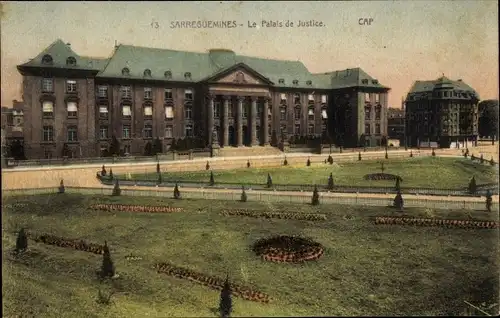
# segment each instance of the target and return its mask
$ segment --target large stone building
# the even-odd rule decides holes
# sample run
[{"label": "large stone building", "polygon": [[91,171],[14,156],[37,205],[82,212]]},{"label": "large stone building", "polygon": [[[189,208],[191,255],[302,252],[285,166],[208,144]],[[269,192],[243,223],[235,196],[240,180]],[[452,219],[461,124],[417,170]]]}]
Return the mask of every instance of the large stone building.
[{"label": "large stone building", "polygon": [[401,146],[405,144],[405,112],[404,108],[388,108],[387,116],[388,126],[388,138],[391,139],[399,140]]},{"label": "large stone building", "polygon": [[453,81],[443,76],[433,81],[416,81],[413,85],[405,101],[405,118],[406,136],[410,146],[414,146],[432,143],[438,143],[439,147],[446,148],[454,144],[468,142],[477,142],[478,132],[478,105],[479,97],[476,91],[460,79],[456,81]]},{"label": "large stone building", "polygon": [[24,125],[25,149],[28,158],[59,157],[65,143],[72,155],[86,157],[99,156],[108,147],[112,136],[117,136],[124,153],[141,155],[147,142],[158,136],[166,147],[174,139],[189,137],[203,138],[204,145],[210,145],[214,129],[220,146],[268,145],[274,130],[279,140],[282,131],[288,137],[295,135],[330,136],[336,144],[348,147],[358,145],[360,139],[369,146],[379,144],[387,129],[386,113],[388,88],[358,68],[312,75],[300,61],[288,61],[242,56],[228,50],[212,49],[207,54],[121,45],[116,46],[110,58],[91,58],[77,55],[67,43],[57,40],[37,56],[17,68],[23,76]]}]

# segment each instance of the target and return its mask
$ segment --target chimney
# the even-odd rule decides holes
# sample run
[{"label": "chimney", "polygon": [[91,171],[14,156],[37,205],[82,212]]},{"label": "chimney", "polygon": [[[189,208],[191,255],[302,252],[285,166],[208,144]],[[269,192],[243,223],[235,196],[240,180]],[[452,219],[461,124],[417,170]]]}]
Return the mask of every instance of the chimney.
[{"label": "chimney", "polygon": [[71,43],[66,43],[67,46],[71,47]]}]

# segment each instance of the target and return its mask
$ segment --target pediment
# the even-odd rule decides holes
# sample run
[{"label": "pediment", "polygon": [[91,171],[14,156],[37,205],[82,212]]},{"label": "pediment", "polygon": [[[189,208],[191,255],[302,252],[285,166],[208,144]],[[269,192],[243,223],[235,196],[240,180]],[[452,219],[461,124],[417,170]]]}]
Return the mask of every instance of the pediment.
[{"label": "pediment", "polygon": [[220,83],[246,84],[264,84],[264,83],[254,76],[250,74],[246,71],[242,69],[238,69],[216,80],[215,82]]}]

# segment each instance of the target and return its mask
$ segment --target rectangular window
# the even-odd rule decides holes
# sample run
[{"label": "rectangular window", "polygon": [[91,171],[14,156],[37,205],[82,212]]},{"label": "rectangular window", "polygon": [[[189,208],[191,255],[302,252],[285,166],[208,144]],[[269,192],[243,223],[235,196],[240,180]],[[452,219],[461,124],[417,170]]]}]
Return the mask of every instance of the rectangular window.
[{"label": "rectangular window", "polygon": [[131,117],[131,106],[127,105],[123,105],[125,106],[122,106],[122,112],[123,118],[128,119],[132,118]]},{"label": "rectangular window", "polygon": [[286,101],[287,100],[286,95],[287,94],[281,93],[280,96],[281,101]]},{"label": "rectangular window", "polygon": [[193,100],[193,94],[192,90],[188,89],[186,89],[185,92],[185,100]]},{"label": "rectangular window", "polygon": [[300,135],[300,124],[295,124],[295,129],[294,134],[296,135]]},{"label": "rectangular window", "polygon": [[49,101],[44,101],[42,107],[43,117],[52,117],[54,111],[53,102]]},{"label": "rectangular window", "polygon": [[380,100],[380,94],[375,94],[375,102],[377,102],[377,104]]},{"label": "rectangular window", "polygon": [[144,115],[145,119],[152,119],[153,113],[153,107],[151,106],[145,106],[144,109]]},{"label": "rectangular window", "polygon": [[308,127],[308,133],[309,135],[313,135],[314,133],[314,126],[313,124],[309,124]]},{"label": "rectangular window", "polygon": [[375,133],[376,135],[380,135],[381,131],[381,129],[380,124],[376,124],[375,127]]},{"label": "rectangular window", "polygon": [[144,138],[148,138],[149,139],[153,137],[152,134],[152,125],[145,125],[144,128],[143,132],[144,136]]},{"label": "rectangular window", "polygon": [[248,105],[246,104],[245,103],[242,107],[242,118],[245,119],[248,117]]},{"label": "rectangular window", "polygon": [[327,125],[324,121],[321,126],[322,132],[323,133],[325,133],[327,130]]},{"label": "rectangular window", "polygon": [[365,120],[371,120],[371,109],[369,108],[365,108]]},{"label": "rectangular window", "polygon": [[300,120],[301,118],[301,109],[297,107],[296,109],[295,107],[295,120]]},{"label": "rectangular window", "polygon": [[70,142],[74,142],[78,141],[77,134],[77,127],[73,126],[69,126],[67,132],[67,141]]},{"label": "rectangular window", "polygon": [[100,126],[99,135],[100,140],[107,140],[108,138],[108,126]]},{"label": "rectangular window", "polygon": [[234,108],[233,104],[231,100],[229,100],[228,103],[228,118],[233,118],[234,116]]},{"label": "rectangular window", "polygon": [[213,117],[216,119],[220,118],[220,112],[221,104],[218,100],[217,102],[214,102],[214,110]]},{"label": "rectangular window", "polygon": [[370,124],[365,124],[365,135],[370,135],[371,133],[370,128]]},{"label": "rectangular window", "polygon": [[370,94],[369,93],[365,93],[365,102],[370,102]]},{"label": "rectangular window", "polygon": [[166,90],[165,88],[164,94],[165,100],[168,100],[173,98],[172,89],[168,88]]},{"label": "rectangular window", "polygon": [[76,88],[76,81],[74,80],[67,80],[66,85],[66,89],[67,93],[75,93],[77,89]]},{"label": "rectangular window", "polygon": [[173,138],[173,127],[171,126],[166,126],[165,131],[165,138]]},{"label": "rectangular window", "polygon": [[75,102],[68,102],[67,105],[67,116],[71,118],[73,118],[77,117],[77,103]]},{"label": "rectangular window", "polygon": [[188,119],[192,119],[192,107],[187,106],[186,108],[185,106],[185,118]]},{"label": "rectangular window", "polygon": [[131,126],[129,125],[124,125],[122,131],[122,138],[125,139],[130,139],[131,137]]},{"label": "rectangular window", "polygon": [[106,86],[98,86],[98,97],[105,98],[109,97],[108,96],[108,87]]},{"label": "rectangular window", "polygon": [[321,103],[326,104],[327,102],[327,95],[322,95],[321,98]]},{"label": "rectangular window", "polygon": [[296,104],[300,104],[300,94],[294,94],[294,103]]},{"label": "rectangular window", "polygon": [[328,118],[327,114],[327,110],[326,109],[322,109],[322,119],[327,119]]},{"label": "rectangular window", "polygon": [[313,108],[309,108],[308,111],[308,119],[310,120],[314,120],[314,110]]},{"label": "rectangular window", "polygon": [[188,123],[185,127],[185,136],[188,137],[192,137],[193,135],[193,125],[189,124]]},{"label": "rectangular window", "polygon": [[52,151],[48,149],[45,149],[44,152],[44,158],[47,159],[52,159]]},{"label": "rectangular window", "polygon": [[379,107],[376,108],[375,116],[376,118],[374,119],[379,120],[381,119],[381,108]]},{"label": "rectangular window", "polygon": [[284,107],[280,107],[280,120],[286,120],[286,108]]},{"label": "rectangular window", "polygon": [[107,119],[108,117],[108,106],[104,105],[100,105],[102,106],[99,106],[99,118],[103,119]]},{"label": "rectangular window", "polygon": [[168,119],[173,119],[174,117],[174,111],[172,106],[169,106],[165,107],[165,118]]},{"label": "rectangular window", "polygon": [[43,78],[42,83],[42,92],[53,92],[53,79],[49,78]]},{"label": "rectangular window", "polygon": [[314,95],[310,94],[308,96],[308,101],[310,101],[314,102]]},{"label": "rectangular window", "polygon": [[46,142],[50,142],[54,141],[53,128],[52,126],[44,126],[43,129],[43,141]]},{"label": "rectangular window", "polygon": [[129,86],[122,86],[121,89],[121,97],[123,98],[127,98],[127,99],[131,98],[131,87]]},{"label": "rectangular window", "polygon": [[282,124],[281,126],[280,124],[280,134],[286,134],[287,132],[287,128],[286,124]]},{"label": "rectangular window", "polygon": [[152,99],[152,88],[146,87],[144,89],[144,99],[148,100]]},{"label": "rectangular window", "polygon": [[131,146],[129,145],[124,145],[124,154],[128,155],[129,154],[131,153]]},{"label": "rectangular window", "polygon": [[268,119],[270,120],[272,117],[272,109],[269,105],[268,110]]}]

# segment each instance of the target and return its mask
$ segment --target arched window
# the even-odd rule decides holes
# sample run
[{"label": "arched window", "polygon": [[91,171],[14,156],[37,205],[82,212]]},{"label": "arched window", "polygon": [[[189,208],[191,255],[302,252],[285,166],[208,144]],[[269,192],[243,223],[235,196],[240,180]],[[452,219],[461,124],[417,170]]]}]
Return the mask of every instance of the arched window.
[{"label": "arched window", "polygon": [[313,106],[309,106],[308,109],[308,119],[310,120],[314,120],[314,108]]},{"label": "arched window", "polygon": [[130,72],[129,68],[126,67],[122,69],[122,75],[128,76],[129,74],[130,76]]},{"label": "arched window", "polygon": [[151,77],[151,70],[149,69],[145,69],[144,72],[144,77]]},{"label": "arched window", "polygon": [[170,71],[165,71],[164,76],[164,77],[168,79],[172,78],[172,72]]},{"label": "arched window", "polygon": [[42,58],[42,64],[51,64],[53,63],[53,59],[52,59],[51,55],[47,55],[49,54],[45,55]]},{"label": "arched window", "polygon": [[66,64],[69,66],[75,66],[76,64],[76,59],[73,57],[68,57],[66,60]]},{"label": "arched window", "polygon": [[185,79],[191,79],[191,73],[190,72],[186,72],[184,75]]},{"label": "arched window", "polygon": [[298,80],[293,80],[293,84],[296,85],[298,85]]}]

